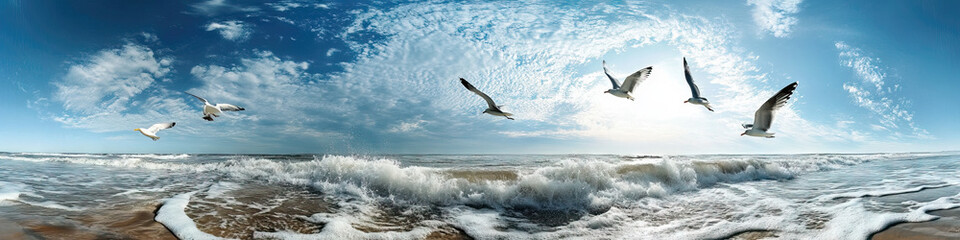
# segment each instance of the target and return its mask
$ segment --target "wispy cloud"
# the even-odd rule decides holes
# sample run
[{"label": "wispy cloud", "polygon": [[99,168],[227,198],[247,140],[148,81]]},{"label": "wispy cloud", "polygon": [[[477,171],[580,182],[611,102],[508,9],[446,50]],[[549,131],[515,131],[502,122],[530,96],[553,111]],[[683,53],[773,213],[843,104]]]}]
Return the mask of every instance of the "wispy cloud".
[{"label": "wispy cloud", "polygon": [[193,14],[211,16],[228,13],[237,12],[255,12],[260,10],[260,8],[253,6],[244,6],[237,4],[231,3],[226,0],[206,0],[208,1],[203,1],[190,5],[191,10],[186,13]]},{"label": "wispy cloud", "polygon": [[243,41],[247,39],[250,35],[252,30],[248,27],[242,21],[232,20],[234,21],[212,22],[206,26],[206,31],[218,31],[223,38],[232,41]]},{"label": "wispy cloud", "polygon": [[421,124],[424,124],[428,122],[426,121],[418,118],[407,122],[401,122],[387,130],[389,131],[387,132],[396,133],[408,133],[422,128]]},{"label": "wispy cloud", "polygon": [[924,137],[929,137],[927,131],[916,126],[913,120],[913,115],[907,108],[906,100],[896,95],[899,90],[899,84],[887,84],[888,78],[880,59],[869,56],[864,50],[851,46],[844,42],[839,41],[834,44],[839,53],[840,64],[853,70],[860,81],[850,81],[843,83],[843,87],[854,100],[857,105],[870,111],[878,117],[880,124],[871,126],[875,130],[888,130],[899,129],[906,130],[917,136]]},{"label": "wispy cloud", "polygon": [[794,15],[799,12],[799,5],[803,0],[748,0],[746,4],[754,6],[752,15],[755,23],[765,31],[776,37],[780,38],[788,36],[792,30],[791,29],[798,21]]},{"label": "wispy cloud", "polygon": [[151,49],[137,44],[129,43],[119,48],[103,50],[74,65],[70,66],[65,76],[59,81],[55,82],[56,90],[54,99],[63,103],[64,108],[68,110],[89,113],[106,111],[111,112],[117,112],[125,110],[130,102],[131,98],[148,88],[159,78],[164,77],[170,70],[171,58],[157,58]]}]

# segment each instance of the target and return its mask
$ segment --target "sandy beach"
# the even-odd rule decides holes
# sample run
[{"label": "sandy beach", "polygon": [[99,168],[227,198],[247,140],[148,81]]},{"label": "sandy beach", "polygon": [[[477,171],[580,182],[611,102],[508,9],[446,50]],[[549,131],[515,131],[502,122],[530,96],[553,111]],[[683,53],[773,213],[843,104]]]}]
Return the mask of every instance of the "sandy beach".
[{"label": "sandy beach", "polygon": [[930,212],[930,213],[941,217],[936,220],[928,222],[912,223],[903,223],[895,225],[872,236],[872,239],[877,240],[911,239],[918,240],[933,240],[960,239],[960,207],[954,209],[942,210]]}]

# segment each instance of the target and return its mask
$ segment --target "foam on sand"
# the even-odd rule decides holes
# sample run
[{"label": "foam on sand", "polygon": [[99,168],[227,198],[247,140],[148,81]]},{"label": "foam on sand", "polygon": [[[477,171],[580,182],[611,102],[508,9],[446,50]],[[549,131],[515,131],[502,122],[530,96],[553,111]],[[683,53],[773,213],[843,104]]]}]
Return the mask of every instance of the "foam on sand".
[{"label": "foam on sand", "polygon": [[226,239],[203,232],[198,229],[195,222],[187,216],[184,210],[189,202],[191,196],[197,192],[189,192],[174,196],[165,200],[162,206],[157,212],[155,219],[166,227],[180,239],[201,240],[215,240]]}]

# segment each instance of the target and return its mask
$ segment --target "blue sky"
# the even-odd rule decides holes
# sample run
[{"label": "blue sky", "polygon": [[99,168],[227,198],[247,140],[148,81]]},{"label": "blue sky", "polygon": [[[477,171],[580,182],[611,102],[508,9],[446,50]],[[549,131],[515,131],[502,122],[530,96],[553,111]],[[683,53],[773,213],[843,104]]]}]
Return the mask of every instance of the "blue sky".
[{"label": "blue sky", "polygon": [[[856,152],[957,150],[960,107],[947,102],[958,89],[960,18],[950,11],[960,8],[960,3],[927,1],[861,1],[821,2],[794,0],[702,1],[611,1],[570,4],[547,1],[495,2],[409,2],[398,4],[343,1],[255,1],[213,0],[164,2],[108,1],[5,1],[0,4],[0,120],[0,151],[23,152],[293,153],[589,153],[648,154]],[[739,124],[752,121],[753,111],[774,92],[794,80],[801,82],[793,100],[778,112],[771,131],[778,133],[775,139],[741,137]],[[603,59],[620,79],[642,67],[654,66],[650,79],[637,86],[634,102],[601,93],[610,87],[599,66]],[[516,121],[480,114],[486,104],[457,83],[463,76],[516,115]],[[683,79],[681,58],[686,56],[702,93],[712,101],[717,113],[681,102],[690,96]],[[201,119],[200,103],[182,92],[187,90],[215,102],[238,104],[248,111],[227,114],[210,123]],[[155,142],[131,130],[173,120],[179,125],[160,133],[161,140]]]}]

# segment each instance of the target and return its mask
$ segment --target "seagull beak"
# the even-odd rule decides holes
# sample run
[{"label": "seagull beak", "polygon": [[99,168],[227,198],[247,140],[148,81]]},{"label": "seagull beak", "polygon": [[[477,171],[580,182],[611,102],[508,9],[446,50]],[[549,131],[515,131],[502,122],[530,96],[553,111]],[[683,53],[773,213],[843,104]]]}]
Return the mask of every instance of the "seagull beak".
[{"label": "seagull beak", "polygon": [[685,100],[683,103],[688,103],[690,101]]},{"label": "seagull beak", "polygon": [[139,131],[141,129],[138,128],[136,129],[133,130],[135,131]]},{"label": "seagull beak", "polygon": [[741,136],[744,136],[745,134],[746,133],[741,133],[740,137]]}]

